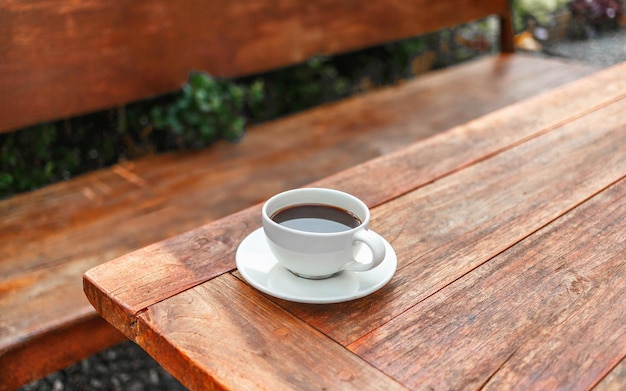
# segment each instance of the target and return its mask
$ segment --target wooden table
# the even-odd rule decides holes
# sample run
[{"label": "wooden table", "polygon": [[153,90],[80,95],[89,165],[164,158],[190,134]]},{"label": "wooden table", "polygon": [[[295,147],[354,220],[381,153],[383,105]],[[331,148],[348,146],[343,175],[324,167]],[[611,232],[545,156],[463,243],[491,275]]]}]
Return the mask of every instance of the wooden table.
[{"label": "wooden table", "polygon": [[399,151],[331,176],[313,185],[341,189],[362,198],[372,209],[371,228],[389,241],[397,254],[398,269],[389,283],[368,297],[337,304],[300,304],[267,296],[245,283],[235,266],[235,253],[240,242],[260,226],[260,205],[140,250],[90,270],[84,277],[85,294],[102,316],[136,342],[191,389],[434,389],[626,389],[626,62],[544,95],[502,109]]}]

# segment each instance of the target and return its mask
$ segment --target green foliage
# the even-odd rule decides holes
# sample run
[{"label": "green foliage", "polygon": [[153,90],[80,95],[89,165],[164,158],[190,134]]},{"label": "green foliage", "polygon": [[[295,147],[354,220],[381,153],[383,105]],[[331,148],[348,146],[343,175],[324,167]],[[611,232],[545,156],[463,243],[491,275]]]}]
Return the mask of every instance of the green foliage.
[{"label": "green foliage", "polygon": [[253,119],[258,122],[303,110],[318,104],[345,96],[349,93],[349,81],[345,76],[340,74],[331,58],[319,56],[313,58],[301,65],[290,67],[256,76],[252,79],[245,79],[241,82],[250,85],[250,91],[255,91],[254,80],[261,80],[262,85],[266,86],[264,105],[252,104],[250,110]]},{"label": "green foliage", "polygon": [[236,84],[231,81],[220,79],[215,79],[204,73],[194,72],[190,74],[188,83],[183,87],[181,92],[169,104],[153,106],[150,112],[150,120],[154,130],[172,132],[182,147],[202,148],[220,138],[235,141],[242,137],[246,120],[245,112],[246,106],[256,106],[263,98],[264,87],[262,82],[256,81],[248,88]]},{"label": "green foliage", "polygon": [[410,74],[410,65],[412,60],[418,55],[422,54],[428,48],[427,37],[418,37],[416,38],[404,40],[394,43],[385,45],[384,48],[389,54],[389,62],[394,68],[390,70],[394,74],[401,75],[407,78]]},{"label": "green foliage", "polygon": [[256,121],[264,121],[307,109],[311,107],[343,98],[380,85],[386,85],[411,76],[411,62],[415,56],[423,52],[426,47],[425,39],[422,36],[355,52],[334,56],[316,56],[301,64],[257,75],[254,79],[246,78],[241,80],[245,85],[255,80],[262,80],[265,87],[265,99],[262,104],[250,108],[251,118]]},{"label": "green foliage", "polygon": [[533,18],[541,25],[546,26],[550,24],[552,20],[552,16],[556,11],[565,7],[572,0],[513,0],[512,4],[514,19],[514,24],[516,31],[522,31],[525,27],[525,21],[529,18]]},{"label": "green foliage", "polygon": [[[46,184],[66,179],[77,174],[104,166],[115,161],[112,157],[118,155],[109,139],[104,138],[87,123],[77,119],[52,123],[48,123],[13,132],[0,135],[0,198],[25,191],[40,187]],[[96,141],[92,146],[85,148],[80,141],[88,136]]]}]

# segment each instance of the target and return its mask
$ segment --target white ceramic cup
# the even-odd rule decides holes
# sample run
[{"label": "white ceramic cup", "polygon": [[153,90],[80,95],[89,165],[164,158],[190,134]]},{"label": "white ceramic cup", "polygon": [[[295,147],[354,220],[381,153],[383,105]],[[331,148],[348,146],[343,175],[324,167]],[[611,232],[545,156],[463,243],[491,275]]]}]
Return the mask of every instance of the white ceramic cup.
[{"label": "white ceramic cup", "polygon": [[[321,279],[330,277],[343,271],[367,271],[379,265],[385,257],[385,247],[381,238],[369,230],[370,214],[368,207],[359,199],[349,194],[337,190],[321,188],[303,188],[282,192],[272,197],[263,205],[262,212],[263,227],[270,249],[279,263],[298,276],[311,279]],[[278,212],[297,205],[325,205],[344,210],[360,219],[358,226],[339,232],[314,232],[286,227],[271,219]],[[354,256],[362,245],[366,245],[371,251],[371,261],[366,263],[355,260]]]}]

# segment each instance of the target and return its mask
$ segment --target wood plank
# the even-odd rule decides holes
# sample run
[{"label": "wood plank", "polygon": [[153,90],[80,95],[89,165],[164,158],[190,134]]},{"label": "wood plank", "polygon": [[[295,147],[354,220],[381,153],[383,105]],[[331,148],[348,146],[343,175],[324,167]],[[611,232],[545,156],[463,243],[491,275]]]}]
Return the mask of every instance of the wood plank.
[{"label": "wood plank", "polygon": [[[349,302],[330,307],[280,302],[283,306],[341,343],[348,344],[419,303],[488,260],[626,175],[626,98],[584,117],[577,119],[501,154],[466,168],[373,209],[371,227],[389,241],[397,253],[399,269],[389,285],[372,295],[372,299]],[[596,167],[599,161],[603,162],[601,171]],[[381,179],[375,183],[387,183]]]},{"label": "wood plank", "polygon": [[375,389],[394,390],[405,389],[389,377],[377,370],[325,336],[266,300],[250,287],[227,274],[152,306],[139,316],[137,342],[184,384],[192,389],[245,389],[350,390]]},{"label": "wood plank", "polygon": [[173,2],[161,0],[115,3],[99,0],[86,2],[34,0],[3,0],[0,4],[0,45],[3,49],[3,60],[0,65],[0,131],[48,120],[61,118],[121,104],[178,89],[187,79],[188,72],[195,69],[226,77],[246,75],[301,62],[314,55],[343,52],[401,39],[495,14],[505,16],[510,13],[508,1],[500,0],[481,1],[461,0],[433,3],[424,0],[404,1],[369,1],[366,5],[356,0],[339,2],[328,0],[309,2],[292,0],[270,1],[214,1],[192,0]]},{"label": "wood plank", "polygon": [[624,229],[626,218],[626,178],[473,271],[456,280],[433,296],[422,301],[397,318],[352,344],[350,348],[409,387],[440,387],[448,389],[590,389],[626,356],[626,329],[622,326],[626,315],[626,237]]},{"label": "wood plank", "polygon": [[[601,72],[579,83],[562,89],[544,97],[539,97],[495,113],[481,120],[454,129],[440,137],[436,137],[415,145],[409,150],[381,158],[374,166],[380,164],[384,169],[368,171],[368,181],[363,181],[353,174],[357,168],[315,184],[342,189],[362,197],[372,206],[423,185],[498,152],[512,144],[518,143],[544,130],[550,130],[570,118],[579,116],[587,110],[581,102],[570,98],[578,93],[585,93],[585,102],[596,102],[588,106],[600,107],[624,95],[624,80],[615,73]],[[116,307],[113,300],[126,308],[126,317],[130,317],[150,305],[190,287],[208,280],[233,268],[236,245],[245,235],[259,226],[259,205],[227,218],[177,237],[145,248],[100,267],[96,267],[87,273],[84,281],[88,296],[93,304],[99,288],[109,292],[110,297],[101,299],[95,306],[97,310],[110,320],[106,313]],[[128,268],[141,271],[141,285],[145,292],[145,296],[137,295],[135,275],[126,277],[122,272]],[[543,108],[558,99],[563,99],[551,112],[554,116],[548,115]],[[123,331],[131,322],[128,318],[114,325]],[[537,111],[539,117],[531,118],[525,113]],[[180,270],[180,274],[166,272],[169,268]],[[388,181],[389,186],[377,186],[383,180]],[[128,330],[127,335],[132,334],[132,330]]]}]

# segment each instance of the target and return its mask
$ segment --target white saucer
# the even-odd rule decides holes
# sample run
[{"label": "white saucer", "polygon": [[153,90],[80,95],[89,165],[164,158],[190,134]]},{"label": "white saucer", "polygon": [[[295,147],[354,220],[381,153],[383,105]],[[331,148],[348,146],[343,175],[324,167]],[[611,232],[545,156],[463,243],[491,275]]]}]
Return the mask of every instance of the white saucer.
[{"label": "white saucer", "polygon": [[[295,276],[285,268],[277,263],[268,246],[263,229],[259,228],[246,237],[239,246],[236,253],[236,262],[238,270],[247,282],[259,290],[270,295],[278,298],[301,303],[338,303],[363,297],[376,291],[390,281],[397,268],[397,260],[395,252],[389,243],[381,236],[386,248],[386,257],[380,265],[368,271],[362,272],[353,272],[345,271],[334,277],[322,280],[311,280]],[[356,255],[357,260],[367,260],[370,255],[369,250],[365,248]]]}]

